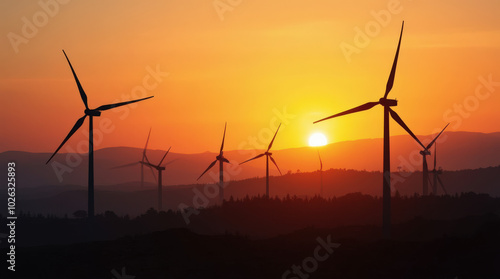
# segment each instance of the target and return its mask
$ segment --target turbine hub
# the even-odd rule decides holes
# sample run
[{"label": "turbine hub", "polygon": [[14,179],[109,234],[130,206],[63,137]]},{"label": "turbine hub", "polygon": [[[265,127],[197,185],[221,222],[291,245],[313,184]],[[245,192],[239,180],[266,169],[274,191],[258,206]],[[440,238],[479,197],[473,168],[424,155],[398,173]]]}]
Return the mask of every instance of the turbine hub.
[{"label": "turbine hub", "polygon": [[215,157],[217,158],[215,159],[219,160],[223,160],[225,158],[221,155],[219,155]]},{"label": "turbine hub", "polygon": [[265,152],[264,154],[268,156],[271,156],[273,154],[269,152]]},{"label": "turbine hub", "polygon": [[430,151],[426,149],[427,150],[420,151],[420,154],[424,156],[429,155],[431,155]]},{"label": "turbine hub", "polygon": [[390,107],[393,106],[397,106],[397,100],[393,99],[380,98],[379,101],[379,102],[382,106],[386,106]]},{"label": "turbine hub", "polygon": [[85,114],[89,116],[97,116],[97,117],[101,115],[101,112],[97,110],[85,109]]}]

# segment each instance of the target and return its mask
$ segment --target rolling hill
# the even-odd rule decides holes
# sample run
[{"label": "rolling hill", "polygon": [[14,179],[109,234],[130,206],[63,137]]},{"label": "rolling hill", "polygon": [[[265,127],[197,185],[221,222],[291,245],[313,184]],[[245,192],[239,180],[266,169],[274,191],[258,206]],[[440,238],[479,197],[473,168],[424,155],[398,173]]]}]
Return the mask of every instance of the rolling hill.
[{"label": "rolling hill", "polygon": [[[46,185],[86,185],[87,177],[87,154],[58,154],[48,166],[44,164],[51,154],[45,153],[31,153],[19,151],[0,152],[0,163],[5,166],[7,162],[14,161],[17,165],[17,185],[22,188]],[[474,169],[500,165],[500,133],[445,132],[438,141],[438,166],[446,170]],[[373,171],[380,171],[382,164],[382,138],[333,143],[320,148],[324,169],[349,169]],[[95,154],[95,180],[97,186],[137,183],[140,179],[140,166],[116,169],[113,167],[141,160],[143,150],[136,148],[116,147],[97,150]],[[164,173],[163,185],[172,185],[193,184],[206,167],[216,157],[215,153],[184,154],[175,153],[175,145],[165,161],[173,160]],[[272,152],[283,173],[309,172],[317,170],[319,166],[316,149],[309,147],[279,150]],[[420,149],[410,136],[392,136],[391,141],[391,169],[411,172],[422,169],[421,157],[418,153]],[[239,163],[257,154],[257,150],[234,150],[225,152],[225,156],[233,163],[225,167],[225,180],[239,180],[265,176],[265,162],[258,160],[239,166]],[[218,180],[218,168],[214,168],[199,181],[206,183]],[[158,162],[164,154],[165,150],[147,150],[151,162]],[[155,183],[155,179],[149,170],[145,170],[146,182]],[[432,139],[431,135],[418,136],[424,144]],[[271,168],[271,175],[279,175],[275,168]],[[6,178],[6,172],[1,172],[0,179]],[[433,167],[432,160],[429,160],[429,168]]]}]

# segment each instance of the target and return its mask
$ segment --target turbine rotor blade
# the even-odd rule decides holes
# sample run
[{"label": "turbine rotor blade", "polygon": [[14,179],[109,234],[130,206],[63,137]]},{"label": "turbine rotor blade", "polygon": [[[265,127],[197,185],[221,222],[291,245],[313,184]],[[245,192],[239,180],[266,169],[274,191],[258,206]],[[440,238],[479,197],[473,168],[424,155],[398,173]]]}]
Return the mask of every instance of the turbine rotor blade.
[{"label": "turbine rotor blade", "polygon": [[77,120],[75,124],[66,137],[60,145],[48,160],[46,163],[47,165],[51,160],[57,153],[72,135],[82,126],[87,115],[84,115],[84,116]]},{"label": "turbine rotor blade", "polygon": [[398,59],[403,31],[404,26],[404,22],[403,20],[401,31],[399,40],[396,53],[392,67],[391,71],[386,87],[386,91],[384,95],[384,98],[386,98],[391,90],[393,86],[395,75]]},{"label": "turbine rotor blade", "polygon": [[448,126],[451,123],[448,123],[436,137],[427,145],[426,149],[427,149],[431,148],[434,143],[439,137]]},{"label": "turbine rotor blade", "polygon": [[228,159],[224,158],[222,158],[222,161],[226,163],[230,163],[230,161]]},{"label": "turbine rotor blade", "polygon": [[80,95],[82,100],[84,104],[86,109],[89,109],[88,104],[88,102],[86,94],[83,89],[75,72],[69,59],[66,54],[64,50],[63,49],[64,56],[65,54],[66,59],[69,64],[75,80],[77,84]]},{"label": "turbine rotor blade", "polygon": [[156,169],[157,166],[150,163],[141,161],[140,163],[141,163],[146,166],[149,167]]},{"label": "turbine rotor blade", "polygon": [[430,185],[434,187],[433,184],[433,183],[430,178],[430,176],[428,176],[428,180],[429,184]]},{"label": "turbine rotor blade", "polygon": [[272,146],[278,132],[280,128],[281,124],[280,122],[280,124],[277,129],[277,130],[274,135],[273,138],[268,147],[267,152],[271,149]]},{"label": "turbine rotor blade", "polygon": [[216,160],[212,162],[208,167],[197,179],[198,180],[207,172],[216,164],[217,160]]},{"label": "turbine rotor blade", "polygon": [[321,157],[319,151],[320,150],[317,151],[320,163],[320,170],[322,170],[323,166]]},{"label": "turbine rotor blade", "polygon": [[313,122],[313,124],[326,120],[344,115],[364,111],[370,109],[379,104],[379,102],[369,102],[359,106],[340,113],[327,117],[317,121]]},{"label": "turbine rotor blade", "polygon": [[148,165],[152,165],[146,155],[144,155],[145,161],[146,162],[143,161],[144,164]]},{"label": "turbine rotor blade", "polygon": [[436,170],[436,162],[437,162],[436,158],[437,154],[436,155],[437,151],[437,145],[437,144],[433,146],[435,146],[434,155],[434,162],[433,169]]},{"label": "turbine rotor blade", "polygon": [[170,147],[165,154],[158,165],[158,167],[159,167],[169,152],[171,148],[172,147]]},{"label": "turbine rotor blade", "polygon": [[153,96],[149,96],[149,97],[138,99],[130,101],[117,103],[113,104],[103,105],[97,108],[96,109],[96,110],[101,111],[107,110],[125,105],[141,101],[155,97]]},{"label": "turbine rotor blade", "polygon": [[274,164],[277,168],[280,174],[281,176],[282,174],[277,164],[273,158],[274,157],[270,156],[269,157]]},{"label": "turbine rotor blade", "polygon": [[148,144],[150,137],[151,132],[151,128],[150,128],[147,139],[143,152],[143,161],[146,155],[146,152]]},{"label": "turbine rotor blade", "polygon": [[156,183],[157,181],[157,179],[155,174],[153,170],[154,165],[150,163],[150,162],[146,155],[144,155],[144,157],[146,160],[147,161],[142,163],[147,166],[148,166],[151,171],[152,174],[155,180]]},{"label": "turbine rotor blade", "polygon": [[127,167],[132,166],[134,166],[142,163],[139,162],[135,162],[133,163],[127,164],[116,166],[109,169],[115,169]]},{"label": "turbine rotor blade", "polygon": [[391,116],[402,128],[406,130],[408,134],[414,138],[420,146],[422,146],[425,150],[425,147],[420,141],[413,133],[399,116],[396,112],[389,108],[389,111]]},{"label": "turbine rotor blade", "polygon": [[439,176],[437,176],[437,179],[442,188],[446,195],[448,195],[448,194]]},{"label": "turbine rotor blade", "polygon": [[243,162],[238,165],[240,165],[253,160],[261,157],[265,155],[264,153],[262,154],[260,154],[254,157]]},{"label": "turbine rotor blade", "polygon": [[227,122],[225,124],[223,136],[222,142],[220,150],[220,155],[222,155],[223,151],[224,144],[225,140],[225,136],[226,132]]},{"label": "turbine rotor blade", "polygon": [[178,160],[179,160],[179,158],[175,158],[177,159],[174,159],[165,163],[163,166],[164,167],[173,163]]}]

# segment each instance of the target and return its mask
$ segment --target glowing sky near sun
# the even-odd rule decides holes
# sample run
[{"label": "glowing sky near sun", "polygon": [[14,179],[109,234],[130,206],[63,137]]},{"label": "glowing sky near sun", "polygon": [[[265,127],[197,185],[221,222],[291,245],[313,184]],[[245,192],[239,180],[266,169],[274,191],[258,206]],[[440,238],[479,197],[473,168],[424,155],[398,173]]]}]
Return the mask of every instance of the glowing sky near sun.
[{"label": "glowing sky near sun", "polygon": [[[2,133],[0,151],[19,150],[38,152],[53,152],[83,112],[83,106],[69,68],[61,50],[65,49],[88,96],[90,107],[147,95],[155,95],[153,99],[125,109],[105,112],[94,124],[97,128],[101,121],[110,125],[96,141],[96,148],[115,146],[143,147],[148,131],[152,126],[150,148],[165,149],[172,145],[172,151],[190,153],[217,150],[224,124],[227,120],[226,150],[241,148],[265,148],[278,124],[283,123],[273,148],[278,149],[306,146],[312,132],[322,132],[330,142],[382,137],[382,109],[378,107],[366,112],[312,125],[313,121],[370,101],[377,101],[383,94],[393,59],[402,20],[406,21],[394,87],[389,97],[399,99],[397,111],[416,134],[431,134],[450,122],[449,131],[498,132],[500,93],[500,22],[498,18],[500,2],[492,0],[468,1],[333,1],[263,0],[243,1],[233,6],[220,5],[239,1],[57,1],[42,0],[48,5],[41,7],[38,1],[1,1],[0,5],[2,16],[1,34],[0,103],[0,129]],[[66,144],[74,148],[83,139],[88,128],[87,124]],[[403,130],[391,123],[391,135],[405,134]]]}]

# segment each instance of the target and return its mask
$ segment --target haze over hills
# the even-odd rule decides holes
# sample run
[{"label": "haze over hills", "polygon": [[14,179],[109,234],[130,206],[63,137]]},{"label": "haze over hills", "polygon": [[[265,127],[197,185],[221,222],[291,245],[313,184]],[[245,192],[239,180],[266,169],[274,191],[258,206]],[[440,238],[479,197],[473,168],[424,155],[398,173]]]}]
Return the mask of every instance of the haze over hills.
[{"label": "haze over hills", "polygon": [[[65,214],[70,215],[77,210],[85,210],[87,205],[87,186],[66,185],[62,186],[47,186],[32,188],[21,188],[16,189],[17,207],[20,211],[61,216]],[[119,215],[128,214],[132,216],[138,215],[157,205],[157,189],[153,183],[148,183],[142,188],[135,182],[123,184],[100,186],[95,192],[95,208],[97,213],[102,213],[108,210],[112,211]],[[352,170],[342,170],[332,169],[323,172],[324,198],[332,198],[357,193],[379,197],[382,197],[381,172],[372,172]],[[440,176],[446,188],[448,194],[452,195],[470,192],[488,194],[494,197],[500,197],[500,166],[472,170],[452,171],[444,171]],[[194,184],[178,186],[163,186],[163,209],[179,210],[181,204],[194,207],[207,207],[218,203],[218,193],[216,184]],[[296,196],[302,198],[311,198],[320,193],[320,176],[318,171],[289,174],[270,177],[270,197],[276,197]],[[226,200],[260,196],[265,195],[265,178],[252,178],[238,181],[231,181],[226,184],[224,192]],[[412,196],[416,193],[422,195],[422,172],[400,173],[393,173],[392,193],[393,197],[398,193],[405,196]],[[7,192],[0,192],[0,199],[7,199]],[[444,195],[443,189],[438,186],[437,195]],[[0,214],[6,215],[6,208],[0,208]]]},{"label": "haze over hills", "polygon": [[[57,155],[49,165],[44,165],[50,153],[31,153],[19,151],[0,152],[0,162],[5,165],[9,160],[17,163],[17,187],[36,187],[44,185],[87,185],[87,154],[79,154],[69,153]],[[446,170],[473,169],[500,165],[500,133],[445,132],[437,142],[438,166]],[[333,143],[319,148],[325,170],[331,168],[379,171],[382,166],[382,138]],[[95,171],[96,185],[113,185],[140,181],[140,166],[115,169],[113,167],[138,161],[142,158],[142,150],[138,148],[117,147],[97,150],[95,154]],[[175,153],[175,145],[164,162],[171,162],[164,173],[163,185],[195,184],[196,179],[215,158],[217,154],[209,152],[194,154],[185,154]],[[391,136],[391,170],[411,171],[421,170],[422,164],[419,147],[410,136]],[[272,151],[283,174],[288,172],[307,171],[316,171],[319,167],[317,149],[308,147]],[[258,154],[259,150],[234,150],[225,152],[225,156],[233,163],[225,166],[225,180],[238,180],[255,177],[265,176],[265,160],[256,160],[240,166],[238,163]],[[207,175],[200,179],[200,184],[218,180],[218,167],[214,167]],[[159,162],[165,150],[148,150],[148,157],[152,164]],[[155,179],[149,169],[145,168],[145,182],[155,183]],[[432,140],[433,135],[418,136],[425,145]],[[271,166],[271,175],[279,175],[277,169]],[[431,155],[428,159],[430,170],[433,166]],[[7,173],[2,173],[0,177],[4,179]]]}]

